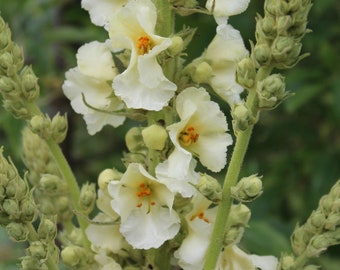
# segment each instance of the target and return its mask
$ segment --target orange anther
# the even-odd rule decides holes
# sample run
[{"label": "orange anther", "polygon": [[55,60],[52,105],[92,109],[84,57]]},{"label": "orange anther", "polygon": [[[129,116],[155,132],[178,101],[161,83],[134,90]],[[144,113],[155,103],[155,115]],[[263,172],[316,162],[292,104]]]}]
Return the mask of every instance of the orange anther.
[{"label": "orange anther", "polygon": [[199,134],[196,132],[194,127],[192,126],[187,126],[180,134],[179,139],[181,143],[185,146],[189,146],[193,143],[196,143],[199,137]]},{"label": "orange anther", "polygon": [[138,38],[137,45],[138,50],[140,55],[142,55],[148,53],[151,48],[152,50],[152,42],[149,36],[145,35]]}]

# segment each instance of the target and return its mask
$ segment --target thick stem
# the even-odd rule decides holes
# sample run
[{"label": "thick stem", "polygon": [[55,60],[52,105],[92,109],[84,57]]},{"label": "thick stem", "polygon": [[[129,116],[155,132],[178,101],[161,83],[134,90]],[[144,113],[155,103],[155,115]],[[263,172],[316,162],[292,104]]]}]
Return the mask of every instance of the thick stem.
[{"label": "thick stem", "polygon": [[[232,203],[231,189],[237,182],[239,175],[252,133],[253,125],[250,125],[247,130],[238,133],[234,149],[223,185],[222,199],[219,205],[210,243],[206,255],[206,259],[204,269],[207,270],[214,270],[219,255],[222,247],[224,234],[225,234],[226,226]],[[256,96],[257,98],[256,89],[256,84],[253,89],[250,90],[247,99],[247,106],[252,112],[256,113]],[[268,76],[270,74],[271,68],[261,68],[257,74],[257,82]]]}]

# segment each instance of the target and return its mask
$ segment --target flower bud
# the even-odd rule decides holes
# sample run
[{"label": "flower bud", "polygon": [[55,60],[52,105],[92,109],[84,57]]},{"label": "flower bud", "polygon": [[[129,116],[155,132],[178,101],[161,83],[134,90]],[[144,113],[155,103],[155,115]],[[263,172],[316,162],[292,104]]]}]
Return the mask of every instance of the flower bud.
[{"label": "flower bud", "polygon": [[[0,56],[0,66],[4,69],[6,70],[11,68],[13,65],[14,64],[13,57],[9,52],[5,52],[1,55]],[[10,76],[10,74],[6,74],[9,76]],[[13,75],[12,73],[11,75]]]},{"label": "flower bud", "polygon": [[250,219],[251,213],[250,209],[244,204],[240,203],[239,204],[233,205],[232,205],[228,222],[231,225],[229,226],[240,227],[244,227],[248,226],[248,223]]},{"label": "flower bud", "polygon": [[319,235],[315,235],[314,238],[313,236],[306,250],[306,255],[310,258],[314,257],[318,257],[320,254],[322,252],[327,249],[328,246],[330,246],[329,239],[323,234]]},{"label": "flower bud", "polygon": [[80,192],[79,203],[78,201],[79,206],[79,210],[83,213],[87,215],[88,214],[93,210],[96,199],[96,191],[95,184],[92,183],[92,184],[87,183],[83,185]]},{"label": "flower bud", "polygon": [[225,233],[223,241],[224,246],[228,246],[237,244],[241,239],[243,235],[244,231],[244,227],[232,227]]},{"label": "flower bud", "polygon": [[141,128],[135,127],[133,127],[126,133],[125,138],[126,145],[129,151],[132,152],[136,152],[144,149],[145,147],[141,131]]},{"label": "flower bud", "polygon": [[268,109],[273,108],[280,104],[283,100],[289,96],[289,95],[285,90],[285,84],[284,77],[279,74],[273,74],[258,83],[257,88],[258,97],[259,101],[259,105],[258,105],[260,109]]},{"label": "flower bud", "polygon": [[0,51],[4,50],[8,47],[11,42],[11,33],[7,25],[4,25],[0,28],[2,28],[0,31]]},{"label": "flower bud", "polygon": [[29,230],[24,223],[20,223],[12,222],[6,226],[6,229],[9,235],[14,241],[19,242],[23,242],[27,240],[29,232]]},{"label": "flower bud", "polygon": [[39,236],[39,239],[42,239],[52,241],[55,239],[57,232],[56,221],[56,217],[48,217],[44,215],[43,215],[40,221],[39,226],[37,231]]},{"label": "flower bud", "polygon": [[233,121],[232,122],[234,129],[234,131],[238,132],[240,131],[244,131],[250,126],[254,124],[256,120],[252,113],[248,108],[245,103],[240,103],[234,105],[232,112]]},{"label": "flower bud", "polygon": [[260,44],[256,44],[253,50],[253,57],[258,66],[266,66],[270,65],[272,59],[272,55],[270,47],[265,43],[258,43]]},{"label": "flower bud", "polygon": [[277,24],[276,24],[278,35],[286,35],[287,30],[289,30],[293,23],[293,21],[292,16],[288,15],[285,15],[277,17]]},{"label": "flower bud", "polygon": [[66,115],[62,116],[58,113],[53,117],[51,124],[52,137],[55,142],[57,143],[61,143],[65,138],[67,134],[68,126]]},{"label": "flower bud", "polygon": [[38,259],[31,256],[26,256],[22,258],[21,265],[22,269],[25,270],[41,270],[41,264],[39,260]]},{"label": "flower bud", "polygon": [[247,202],[255,200],[255,199],[261,195],[263,191],[262,188],[262,183],[261,178],[256,175],[250,175],[252,176],[242,178],[237,184],[237,185],[231,188],[231,193],[233,197],[241,202]]},{"label": "flower bud", "polygon": [[[326,230],[330,230],[332,231],[336,230],[337,226],[338,228],[340,224],[340,214],[339,210],[338,211],[333,213],[329,214],[326,220],[325,219],[324,227]],[[338,206],[338,210],[339,208],[340,209],[339,205]]]},{"label": "flower bud", "polygon": [[212,67],[206,62],[202,62],[198,64],[194,67],[194,71],[191,77],[192,77],[192,80],[197,83],[208,83],[212,76],[213,72]]},{"label": "flower bud", "polygon": [[6,99],[10,97],[13,98],[19,98],[20,94],[20,91],[18,86],[16,82],[10,78],[8,77],[2,77],[0,80],[0,90]]},{"label": "flower bud", "polygon": [[3,105],[6,111],[10,112],[15,118],[19,119],[23,119],[27,120],[31,118],[32,117],[32,113],[26,108],[26,106],[22,100],[16,100],[18,99],[12,100],[5,99],[4,101],[3,99]]},{"label": "flower bud", "polygon": [[320,210],[319,209],[315,211],[314,210],[309,219],[310,224],[317,230],[321,230],[323,228],[325,221],[326,217],[324,213]]},{"label": "flower bud", "polygon": [[292,267],[294,266],[295,262],[295,257],[292,255],[284,254],[281,258],[280,262],[279,263],[280,267],[277,268],[280,269],[285,270],[288,269],[293,269]]},{"label": "flower bud", "polygon": [[236,72],[236,79],[237,83],[241,85],[243,87],[248,89],[252,88],[255,82],[256,72],[254,62],[249,58],[245,58],[238,62]]},{"label": "flower bud", "polygon": [[31,67],[25,67],[21,72],[20,74],[21,78],[22,91],[24,98],[28,101],[33,101],[37,99],[39,95],[39,90],[38,79],[35,75]]},{"label": "flower bud", "polygon": [[5,199],[2,205],[3,210],[4,210],[11,220],[18,220],[20,216],[21,212],[20,214],[19,204],[18,204],[17,200],[13,199]]},{"label": "flower bud", "polygon": [[24,198],[20,203],[20,207],[21,215],[20,220],[23,222],[32,222],[36,219],[37,213],[37,207],[35,203],[32,198]]},{"label": "flower bud", "polygon": [[299,55],[301,51],[302,44],[301,43],[296,41],[293,37],[287,36],[278,36],[273,42],[271,49],[272,55],[276,63],[275,66],[278,68],[285,68],[294,66],[299,60]]},{"label": "flower bud", "polygon": [[80,263],[82,254],[81,250],[82,248],[75,246],[68,246],[62,250],[61,253],[61,257],[64,264],[69,267],[75,267]]},{"label": "flower bud", "polygon": [[120,180],[122,176],[122,173],[121,173],[115,169],[105,169],[99,174],[98,179],[98,185],[101,190],[106,191],[107,189],[108,183],[113,180]]},{"label": "flower bud", "polygon": [[40,136],[41,138],[45,139],[49,139],[51,135],[50,126],[50,122],[48,117],[46,118],[42,115],[36,115],[34,116],[33,116],[29,123],[29,126],[32,132]]},{"label": "flower bud", "polygon": [[297,226],[294,230],[291,236],[291,242],[292,248],[295,254],[299,256],[300,255],[304,252],[308,244],[310,239],[310,235],[306,232],[304,227],[302,225],[301,227]]},{"label": "flower bud", "polygon": [[166,143],[168,138],[168,134],[164,127],[154,124],[150,126],[143,129],[141,133],[145,144],[149,149],[156,150],[162,150],[164,147]]},{"label": "flower bud", "polygon": [[27,249],[27,253],[31,256],[40,260],[43,259],[45,259],[47,257],[47,253],[45,245],[40,241],[34,241],[32,242],[31,242],[29,247]]},{"label": "flower bud", "polygon": [[222,189],[220,183],[214,178],[209,175],[205,174],[203,174],[199,179],[198,183],[196,186],[199,192],[209,200],[215,202],[215,203],[220,201],[222,197]]},{"label": "flower bud", "polygon": [[173,36],[171,39],[172,43],[171,44],[168,48],[167,50],[170,55],[173,56],[179,55],[182,52],[183,48],[183,39],[179,36]]}]

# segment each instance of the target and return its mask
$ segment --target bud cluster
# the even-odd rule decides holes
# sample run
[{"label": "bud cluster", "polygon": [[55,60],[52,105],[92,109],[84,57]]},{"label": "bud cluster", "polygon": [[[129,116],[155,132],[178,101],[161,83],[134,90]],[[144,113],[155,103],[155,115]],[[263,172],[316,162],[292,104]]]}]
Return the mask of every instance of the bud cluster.
[{"label": "bud cluster", "polygon": [[[304,225],[296,227],[291,237],[292,248],[297,259],[292,255],[284,255],[281,259],[279,269],[297,269],[298,266],[301,267],[301,265],[297,265],[297,262],[301,263],[298,257],[303,257],[307,259],[317,257],[329,247],[331,246],[340,244],[340,180],[338,180],[327,195],[324,196],[320,199],[318,208],[314,211],[312,213]],[[314,266],[306,266],[311,269]],[[291,260],[287,260],[288,256]]]},{"label": "bud cluster", "polygon": [[288,1],[280,0],[267,0],[265,3],[265,9],[264,18],[259,15],[257,16],[256,35],[257,43],[253,49],[253,57],[258,66],[270,66],[282,69],[289,68],[298,63],[305,55],[300,56],[301,46],[302,48],[301,39],[308,32],[307,25],[307,16],[312,5],[310,0],[303,1],[293,0]]},{"label": "bud cluster", "polygon": [[29,119],[36,113],[29,106],[38,98],[40,90],[39,89],[38,80],[31,67],[27,66],[23,67],[24,62],[22,49],[15,43],[11,39],[11,32],[8,26],[0,16],[0,91],[3,97],[3,102],[5,109],[13,114],[13,116],[17,118]]}]

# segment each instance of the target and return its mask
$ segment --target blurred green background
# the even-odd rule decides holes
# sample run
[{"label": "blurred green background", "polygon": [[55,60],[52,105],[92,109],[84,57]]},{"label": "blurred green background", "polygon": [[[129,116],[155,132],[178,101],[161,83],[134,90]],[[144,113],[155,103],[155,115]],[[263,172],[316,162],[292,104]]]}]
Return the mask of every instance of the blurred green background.
[{"label": "blurred green background", "polygon": [[[303,51],[312,54],[291,70],[284,71],[288,89],[296,94],[276,109],[262,113],[260,121],[255,129],[242,172],[244,176],[255,173],[263,175],[264,193],[258,200],[250,204],[252,211],[252,220],[249,228],[246,232],[242,245],[250,251],[260,254],[272,254],[279,256],[281,251],[289,251],[289,236],[297,222],[303,223],[318,203],[319,198],[328,191],[334,182],[340,178],[340,22],[340,2],[336,0],[315,1],[309,19],[309,27],[313,32],[303,39]],[[107,33],[102,29],[91,24],[88,13],[80,8],[80,0],[23,0],[21,1],[0,1],[0,12],[12,29],[13,39],[23,47],[27,63],[32,65],[40,81],[42,96],[39,102],[44,111],[53,116],[57,111],[67,112],[69,121],[69,131],[67,139],[62,146],[79,182],[96,181],[98,173],[105,168],[114,166],[119,169],[123,169],[122,152],[125,148],[123,137],[127,129],[135,123],[130,122],[119,128],[106,127],[98,134],[92,137],[87,134],[85,123],[80,115],[73,113],[68,101],[63,95],[61,89],[65,71],[76,65],[75,54],[77,50],[83,43],[95,40],[105,41]],[[25,169],[21,161],[20,142],[22,122],[15,120],[3,110],[0,110],[0,145],[5,145],[5,155],[10,155],[22,173]],[[187,51],[190,59],[199,56],[214,35],[216,25],[211,17],[196,14],[185,18],[178,19],[178,29],[184,24],[198,27],[196,34]],[[249,39],[254,41],[255,13],[263,14],[263,1],[252,0],[249,9],[244,13],[230,19],[231,24],[241,32],[249,48]],[[6,236],[4,230],[0,228],[0,269],[16,269],[16,258],[22,255],[22,250],[18,249]],[[333,247],[317,261],[325,270],[338,270],[340,263],[340,247]]]}]

